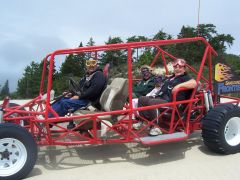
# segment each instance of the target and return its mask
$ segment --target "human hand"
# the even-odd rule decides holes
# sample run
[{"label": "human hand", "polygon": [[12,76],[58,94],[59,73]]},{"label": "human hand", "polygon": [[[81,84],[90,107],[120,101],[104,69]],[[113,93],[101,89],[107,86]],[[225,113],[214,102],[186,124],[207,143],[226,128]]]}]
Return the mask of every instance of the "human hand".
[{"label": "human hand", "polygon": [[147,96],[152,99],[156,97],[154,96]]},{"label": "human hand", "polygon": [[174,75],[171,74],[169,74],[167,75],[166,73],[165,77],[168,78]]},{"label": "human hand", "polygon": [[77,95],[74,96],[69,99],[78,100],[79,98],[79,96],[75,96]]},{"label": "human hand", "polygon": [[172,89],[172,92],[178,91],[176,90],[180,88],[180,87],[181,86],[177,85]]}]

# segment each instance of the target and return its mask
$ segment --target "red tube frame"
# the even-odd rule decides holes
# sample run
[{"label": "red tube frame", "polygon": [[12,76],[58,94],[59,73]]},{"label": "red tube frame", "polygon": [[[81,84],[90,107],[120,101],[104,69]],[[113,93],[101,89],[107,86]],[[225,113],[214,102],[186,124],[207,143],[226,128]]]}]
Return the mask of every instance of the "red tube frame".
[{"label": "red tube frame", "polygon": [[[101,46],[79,47],[81,48],[57,50],[50,54],[48,54],[44,60],[41,83],[40,85],[39,96],[25,104],[14,108],[5,108],[4,120],[18,123],[22,120],[29,122],[25,126],[34,136],[38,145],[65,145],[88,144],[119,143],[139,141],[145,144],[156,144],[181,140],[187,138],[192,131],[200,129],[200,120],[206,112],[205,111],[203,93],[201,92],[196,93],[196,87],[192,94],[191,99],[177,102],[176,99],[177,92],[186,89],[180,89],[173,94],[174,99],[173,102],[158,105],[135,108],[132,107],[132,84],[133,80],[132,73],[132,49],[136,48],[149,46],[157,48],[158,52],[151,64],[153,67],[160,54],[163,61],[167,75],[168,71],[165,55],[174,60],[177,58],[160,48],[162,46],[172,44],[181,43],[201,41],[205,46],[205,50],[199,70],[197,71],[189,65],[186,66],[197,75],[196,81],[199,83],[201,78],[207,86],[203,87],[207,90],[213,90],[212,79],[212,55],[217,56],[217,53],[205,39],[201,37],[196,37],[194,38],[187,38],[170,40],[166,40],[139,42],[105,45]],[[59,117],[50,106],[50,92],[52,88],[52,75],[55,56],[75,53],[94,52],[96,57],[99,51],[119,50],[121,49],[126,49],[128,53],[127,59],[128,65],[128,78],[129,82],[128,91],[130,100],[127,109],[108,112],[98,112],[94,114],[90,114],[66,117]],[[143,119],[148,124],[143,128],[137,131],[136,131],[131,128],[133,123],[132,116],[134,112],[148,109],[166,107],[172,107],[172,110],[168,109],[159,114],[158,119],[163,117],[167,113],[172,113],[171,118],[169,122],[163,122],[166,124],[160,129],[166,134],[171,134],[182,129],[182,131],[186,133],[186,137],[167,139],[169,140],[159,140],[148,142],[143,142],[140,138],[144,136],[144,130],[153,124],[153,121],[149,122],[143,118]],[[104,124],[108,127],[108,132],[113,132],[117,134],[117,138],[103,138],[98,136],[97,122],[98,124],[100,122]],[[91,132],[94,136],[90,137],[78,133],[78,128],[87,123],[88,122],[92,122],[93,126]],[[110,126],[103,121],[100,117],[104,115],[121,115],[117,123]],[[86,118],[87,120],[80,123],[74,128],[70,130],[63,125],[59,124],[62,122],[68,122],[74,119],[78,119],[80,118]],[[44,83],[47,70],[48,60],[49,62],[49,67],[47,91],[47,100],[42,100],[42,96],[44,92]],[[178,108],[177,108],[179,104],[187,104],[188,108],[183,112],[187,114],[185,121],[180,115]],[[202,76],[202,70],[208,58],[209,80]],[[198,110],[199,114],[195,119],[191,119],[191,114],[192,110]],[[51,118],[47,116],[50,111],[54,114],[55,117]],[[234,97],[232,102],[239,103],[239,99]],[[49,124],[52,124],[56,130],[49,129]],[[39,115],[45,116],[45,119],[39,119]],[[65,139],[70,137],[75,137],[69,141]],[[11,114],[17,114],[17,117],[12,117]],[[213,105],[217,105],[215,101]]]}]

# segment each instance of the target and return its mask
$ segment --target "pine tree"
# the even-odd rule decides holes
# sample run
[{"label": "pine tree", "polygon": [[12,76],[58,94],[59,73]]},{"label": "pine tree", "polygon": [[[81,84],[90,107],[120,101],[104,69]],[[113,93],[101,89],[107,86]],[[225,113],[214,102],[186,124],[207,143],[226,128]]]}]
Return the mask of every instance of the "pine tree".
[{"label": "pine tree", "polygon": [[[20,98],[31,98],[35,97],[40,94],[39,93],[40,86],[42,74],[43,60],[40,64],[35,62],[31,62],[25,69],[23,75],[24,76],[20,79],[18,81],[17,93]],[[48,70],[45,75],[45,90],[46,90],[48,75]],[[56,69],[55,71],[55,66],[54,64],[53,74],[53,78],[54,80]]]},{"label": "pine tree", "polygon": [[[86,53],[79,53],[81,54],[76,54],[74,57],[74,58],[78,63],[78,67],[79,67],[77,76],[80,77],[82,77],[85,73],[86,64],[85,66],[86,57]],[[83,47],[82,41],[79,46],[79,47]],[[92,39],[91,42],[94,42]]]},{"label": "pine tree", "polygon": [[9,82],[7,79],[3,86],[0,93],[1,99],[5,97],[5,96],[9,96],[10,95],[9,88]]},{"label": "pine tree", "polygon": [[[85,54],[85,58],[88,59],[92,58],[97,59],[98,59],[97,54],[89,52],[88,52],[86,53]],[[95,44],[95,42],[91,36],[89,40],[90,41],[88,41],[86,46],[94,46]],[[82,45],[81,43],[80,45]]]},{"label": "pine tree", "polygon": [[[120,65],[121,64],[125,64],[127,63],[127,59],[126,50],[110,50],[112,51],[107,51],[102,54],[101,59],[102,64],[105,64],[110,63],[110,65],[111,67]],[[120,37],[109,37],[108,41],[104,43],[108,45],[110,44],[114,44],[123,43],[123,42]]]},{"label": "pine tree", "polygon": [[[196,37],[199,36],[203,37],[212,45],[215,50],[221,54],[225,53],[226,47],[227,44],[230,47],[233,43],[234,39],[231,35],[227,34],[228,35],[222,34],[218,34],[216,30],[216,26],[212,24],[200,24],[198,28],[191,27],[187,26],[188,27],[183,26],[180,33],[179,32],[178,38]],[[202,42],[193,42],[195,43],[187,44],[177,44],[176,47],[176,53],[178,57],[181,57],[186,59],[187,61],[192,62],[202,61],[201,60],[204,52],[205,46]]]},{"label": "pine tree", "polygon": [[[79,53],[81,54],[71,54],[67,56],[60,69],[60,74],[61,72],[62,76],[75,76],[79,77],[83,76],[85,68],[85,54],[83,53]],[[83,47],[82,43],[80,43],[79,47]]]},{"label": "pine tree", "polygon": [[[127,42],[143,42],[148,40],[148,38],[144,36],[139,36],[133,35],[135,36],[132,36],[128,38],[127,37]],[[145,48],[137,48],[132,50],[133,62],[138,62],[140,53],[139,51],[140,49],[140,51],[144,49]]]}]

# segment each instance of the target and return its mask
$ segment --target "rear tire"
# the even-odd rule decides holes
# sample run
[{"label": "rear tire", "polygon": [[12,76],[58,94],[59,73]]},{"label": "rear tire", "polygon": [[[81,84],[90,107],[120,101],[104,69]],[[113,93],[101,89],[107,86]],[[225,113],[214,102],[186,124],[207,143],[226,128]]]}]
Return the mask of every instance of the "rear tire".
[{"label": "rear tire", "polygon": [[217,106],[208,112],[206,116],[202,119],[202,135],[204,143],[209,149],[215,152],[223,154],[231,154],[236,153],[240,151],[240,109],[239,107],[232,104],[225,104]]},{"label": "rear tire", "polygon": [[36,162],[37,156],[37,146],[32,135],[24,128],[16,124],[10,123],[2,123],[4,124],[0,124],[0,179],[4,180],[7,179],[7,180],[14,179],[22,179],[26,177],[33,168]]}]

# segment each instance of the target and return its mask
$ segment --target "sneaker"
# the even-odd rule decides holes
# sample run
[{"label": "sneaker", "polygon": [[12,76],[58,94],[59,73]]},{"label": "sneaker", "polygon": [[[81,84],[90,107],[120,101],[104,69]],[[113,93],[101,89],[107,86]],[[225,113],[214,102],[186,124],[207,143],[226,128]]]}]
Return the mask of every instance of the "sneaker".
[{"label": "sneaker", "polygon": [[36,117],[40,120],[45,120],[45,119],[43,115],[39,115]]},{"label": "sneaker", "polygon": [[138,130],[143,126],[143,122],[141,121],[137,123],[135,123],[132,125],[133,129]]},{"label": "sneaker", "polygon": [[70,121],[68,125],[67,124],[67,129],[71,130],[72,129],[76,127],[76,126],[73,121]]},{"label": "sneaker", "polygon": [[154,136],[161,135],[162,134],[162,130],[161,132],[160,128],[156,127],[154,127],[150,129],[149,135]]}]

